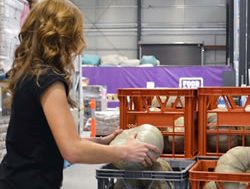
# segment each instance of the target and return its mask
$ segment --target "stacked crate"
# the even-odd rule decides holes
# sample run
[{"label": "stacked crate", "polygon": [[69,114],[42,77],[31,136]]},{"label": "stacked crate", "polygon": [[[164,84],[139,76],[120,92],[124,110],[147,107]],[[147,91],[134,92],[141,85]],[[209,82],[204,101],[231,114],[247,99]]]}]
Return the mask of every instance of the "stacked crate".
[{"label": "stacked crate", "polygon": [[[218,157],[224,153],[228,150],[235,146],[249,146],[250,144],[250,98],[246,98],[250,95],[250,88],[246,87],[230,87],[232,88],[224,87],[209,87],[205,88],[200,88],[198,92],[199,100],[199,156],[213,156]],[[242,105],[242,98],[243,98],[247,99]],[[211,139],[214,142],[211,145]],[[212,114],[215,117],[211,117]]]},{"label": "stacked crate", "polygon": [[[164,151],[161,157],[182,158],[194,158],[197,154],[198,150],[197,137],[197,90],[195,89],[190,89],[162,88],[160,89],[122,89],[118,90],[118,97],[120,101],[120,126],[122,129],[126,129],[138,126],[142,124],[152,124],[160,129],[164,137]],[[179,119],[179,123],[177,123]]]},{"label": "stacked crate", "polygon": [[[199,156],[213,156],[218,157],[233,147],[238,146],[250,146],[250,98],[246,98],[250,95],[250,87],[205,87],[203,88],[199,88],[198,92],[199,102],[198,101],[199,107]],[[243,97],[246,100],[242,101]]]},{"label": "stacked crate", "polygon": [[236,146],[250,146],[250,97],[249,99],[250,91],[250,87],[205,87],[203,88],[199,88],[198,92],[199,116],[199,136],[198,140],[199,148],[199,158],[203,160],[198,160],[196,164],[189,170],[189,178],[191,183],[192,189],[215,188],[232,188],[232,184],[242,183],[246,186],[242,188],[250,188],[250,173],[238,173],[229,172],[231,173],[214,172],[218,162],[218,158],[232,148]]},{"label": "stacked crate", "polygon": [[[198,137],[197,124],[198,118],[197,93],[197,89],[180,89],[172,88],[150,89],[135,88],[131,89],[118,89],[118,96],[120,103],[120,127],[123,129],[129,129],[144,124],[150,124],[156,126],[162,133],[164,137],[164,150],[160,157],[168,162],[172,168],[172,171],[133,170],[119,170],[113,166],[107,165],[96,171],[96,177],[98,181],[98,189],[109,189],[120,188],[120,184],[122,183],[124,189],[127,189],[138,188],[152,189],[157,188],[167,188],[186,189],[190,188],[188,177],[188,171],[195,162],[194,159],[198,152]],[[180,120],[181,123],[176,124],[176,120]],[[141,186],[142,183],[147,185]]]}]

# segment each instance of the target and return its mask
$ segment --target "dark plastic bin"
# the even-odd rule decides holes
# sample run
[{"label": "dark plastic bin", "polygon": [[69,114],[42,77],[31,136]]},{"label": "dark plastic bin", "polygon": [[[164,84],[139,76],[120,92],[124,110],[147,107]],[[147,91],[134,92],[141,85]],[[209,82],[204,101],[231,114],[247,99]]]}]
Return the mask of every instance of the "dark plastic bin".
[{"label": "dark plastic bin", "polygon": [[[118,189],[154,189],[151,185],[156,181],[168,181],[168,187],[165,189],[189,189],[190,187],[188,177],[188,170],[192,167],[195,162],[194,160],[178,159],[166,159],[174,171],[138,171],[124,170],[120,170],[116,168],[111,164],[106,165],[96,170],[96,176],[98,184],[98,189],[117,189],[119,188],[115,186],[117,181],[122,181],[124,187]],[[135,187],[130,184],[135,181],[146,181],[147,184],[142,187]]]}]

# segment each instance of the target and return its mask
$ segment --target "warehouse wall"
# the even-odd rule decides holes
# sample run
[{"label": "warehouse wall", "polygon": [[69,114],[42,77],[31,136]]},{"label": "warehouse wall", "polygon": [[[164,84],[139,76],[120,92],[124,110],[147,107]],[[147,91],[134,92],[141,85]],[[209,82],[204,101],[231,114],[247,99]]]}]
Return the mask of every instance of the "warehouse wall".
[{"label": "warehouse wall", "polygon": [[[142,0],[142,37],[141,42],[146,43],[164,43],[183,42],[202,43],[205,45],[226,45],[226,0]],[[117,53],[132,58],[136,58],[137,54],[137,0],[88,0],[84,1],[78,0],[74,0],[76,3],[85,13],[86,35],[88,46],[86,53],[97,53],[101,55]],[[205,52],[205,64],[225,64],[226,60],[226,55],[225,51],[218,50],[216,51],[210,50]]]}]

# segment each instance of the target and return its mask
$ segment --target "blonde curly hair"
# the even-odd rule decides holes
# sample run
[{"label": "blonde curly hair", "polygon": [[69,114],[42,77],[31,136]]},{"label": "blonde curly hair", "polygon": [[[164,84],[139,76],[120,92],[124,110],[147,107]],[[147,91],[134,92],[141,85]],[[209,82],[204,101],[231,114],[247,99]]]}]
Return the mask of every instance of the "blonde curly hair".
[{"label": "blonde curly hair", "polygon": [[[61,74],[67,82],[70,87],[71,85],[71,79],[74,68],[73,62],[76,56],[82,53],[82,52],[85,47],[85,42],[83,32],[83,22],[84,24],[83,16],[78,7],[68,0],[42,0],[33,7],[21,29],[19,36],[20,43],[15,52],[14,62],[10,71],[9,72],[9,84],[8,89],[13,95],[18,82],[23,76],[32,75],[37,78],[37,84],[40,75],[44,73],[49,69],[51,69],[56,73]],[[74,104],[71,98],[67,97],[70,105]]]}]

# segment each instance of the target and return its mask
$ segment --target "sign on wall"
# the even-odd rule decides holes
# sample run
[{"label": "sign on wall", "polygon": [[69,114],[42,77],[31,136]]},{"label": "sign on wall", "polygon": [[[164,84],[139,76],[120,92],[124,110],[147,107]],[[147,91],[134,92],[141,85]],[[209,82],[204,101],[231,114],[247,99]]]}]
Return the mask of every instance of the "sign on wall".
[{"label": "sign on wall", "polygon": [[205,86],[204,85],[203,78],[201,77],[180,77],[179,80],[179,87],[182,88],[188,88],[193,89],[201,87]]}]

